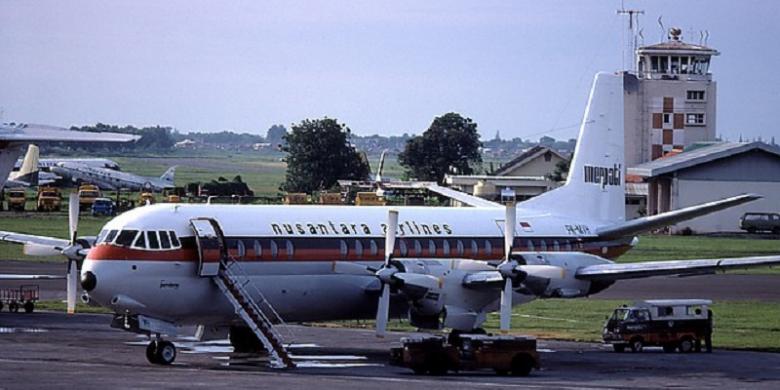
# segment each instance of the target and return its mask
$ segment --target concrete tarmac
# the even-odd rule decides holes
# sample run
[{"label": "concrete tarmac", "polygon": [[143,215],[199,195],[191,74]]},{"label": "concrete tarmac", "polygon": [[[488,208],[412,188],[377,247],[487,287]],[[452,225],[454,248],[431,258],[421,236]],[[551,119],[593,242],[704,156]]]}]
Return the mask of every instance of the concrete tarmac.
[{"label": "concrete tarmac", "polygon": [[263,356],[233,353],[227,340],[201,343],[188,338],[176,339],[178,356],[174,365],[165,367],[148,364],[145,357],[146,338],[109,327],[110,316],[86,314],[68,315],[48,312],[27,314],[2,312],[0,316],[0,388],[18,389],[64,388],[77,389],[136,388],[210,388],[338,389],[413,388],[437,389],[536,388],[656,388],[665,387],[701,388],[710,387],[735,388],[780,388],[780,354],[719,350],[712,353],[668,354],[654,348],[641,353],[615,353],[600,344],[548,341],[539,341],[543,368],[527,377],[497,376],[488,371],[461,373],[438,377],[413,375],[410,370],[387,365],[388,348],[397,345],[402,333],[391,333],[384,339],[377,339],[370,330],[336,329],[296,326],[291,327],[297,347],[292,350],[302,368],[287,370],[274,370],[263,367]]}]

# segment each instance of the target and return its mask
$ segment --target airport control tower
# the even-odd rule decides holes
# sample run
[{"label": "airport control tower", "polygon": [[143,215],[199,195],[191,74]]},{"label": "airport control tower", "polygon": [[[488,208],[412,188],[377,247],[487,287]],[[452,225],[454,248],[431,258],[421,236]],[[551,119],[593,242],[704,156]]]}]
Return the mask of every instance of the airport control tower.
[{"label": "airport control tower", "polygon": [[624,87],[625,103],[625,155],[627,167],[634,166],[679,151],[695,142],[714,141],[716,137],[716,84],[709,70],[711,58],[720,52],[706,46],[687,43],[682,40],[680,28],[671,28],[667,41],[652,45],[638,47],[635,52],[636,58],[636,71],[625,73]]}]

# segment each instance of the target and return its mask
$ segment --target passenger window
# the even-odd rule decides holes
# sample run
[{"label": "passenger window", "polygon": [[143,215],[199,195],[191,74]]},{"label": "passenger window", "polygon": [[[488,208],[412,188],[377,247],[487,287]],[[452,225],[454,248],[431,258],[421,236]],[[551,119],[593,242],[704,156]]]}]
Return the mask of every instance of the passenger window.
[{"label": "passenger window", "polygon": [[360,240],[355,240],[355,253],[357,257],[362,257],[363,253],[363,246]]},{"label": "passenger window", "polygon": [[255,257],[259,257],[258,258],[262,256],[262,247],[259,241],[260,240],[255,240],[254,243],[254,247]]},{"label": "passenger window", "polygon": [[378,247],[375,241],[375,240],[372,239],[370,242],[370,252],[371,256],[377,256],[378,252]]},{"label": "passenger window", "polygon": [[560,251],[560,246],[558,241],[556,240],[554,240],[553,243],[553,250],[556,251]]},{"label": "passenger window", "polygon": [[478,255],[478,245],[476,241],[475,240],[471,240],[471,256],[473,257],[477,257]]},{"label": "passenger window", "polygon": [[450,246],[448,240],[444,239],[442,245],[443,251],[443,255],[445,256],[449,256],[450,254]]},{"label": "passenger window", "polygon": [[534,245],[532,240],[527,240],[527,246],[529,251],[534,251]]},{"label": "passenger window", "polygon": [[270,241],[271,255],[273,259],[276,259],[278,255],[278,246],[274,240]]},{"label": "passenger window", "polygon": [[572,251],[572,246],[570,241],[566,241],[565,245],[566,251]]},{"label": "passenger window", "polygon": [[540,240],[540,250],[543,251],[547,251],[547,245],[545,240]]},{"label": "passenger window", "polygon": [[485,252],[486,256],[492,256],[492,250],[493,252],[492,245],[489,240],[485,240],[484,243],[485,248]]},{"label": "passenger window", "polygon": [[133,245],[133,247],[141,249],[146,249],[146,242],[145,235],[142,231],[137,237]]},{"label": "passenger window", "polygon": [[345,241],[344,240],[340,240],[340,255],[342,259],[347,257],[348,255],[348,247]]},{"label": "passenger window", "polygon": [[399,250],[400,256],[405,257],[408,255],[408,248],[406,244],[405,240],[400,240],[399,243]]},{"label": "passenger window", "polygon": [[150,249],[159,249],[159,243],[156,231],[148,231],[147,233],[147,237],[148,245]]},{"label": "passenger window", "polygon": [[138,232],[137,230],[122,230],[117,236],[115,241],[115,245],[122,246],[130,246],[134,241]]},{"label": "passenger window", "polygon": [[293,244],[290,240],[286,240],[285,245],[286,246],[287,258],[291,260],[294,256],[294,248]]},{"label": "passenger window", "polygon": [[[244,244],[241,240],[237,240],[237,254],[238,258],[244,258],[246,254],[246,249]],[[162,236],[161,234],[161,238],[162,240]]]},{"label": "passenger window", "polygon": [[173,248],[180,248],[181,246],[181,244],[176,235],[174,231],[169,231],[170,238],[171,242]]},{"label": "passenger window", "polygon": [[429,240],[428,250],[429,252],[429,256],[434,257],[436,256],[436,252],[437,250],[435,242],[433,240]]},{"label": "passenger window", "polygon": [[456,246],[457,256],[459,257],[463,257],[464,255],[464,246],[461,240],[457,240]]},{"label": "passenger window", "polygon": [[117,230],[111,230],[107,235],[105,241],[107,243],[112,243],[116,237],[119,231]]},{"label": "passenger window", "polygon": [[424,256],[423,255],[422,245],[421,244],[419,240],[415,240],[414,242],[414,246],[415,256],[420,257]]},{"label": "passenger window", "polygon": [[170,249],[171,247],[169,236],[167,231],[159,231],[160,245],[162,249]]}]

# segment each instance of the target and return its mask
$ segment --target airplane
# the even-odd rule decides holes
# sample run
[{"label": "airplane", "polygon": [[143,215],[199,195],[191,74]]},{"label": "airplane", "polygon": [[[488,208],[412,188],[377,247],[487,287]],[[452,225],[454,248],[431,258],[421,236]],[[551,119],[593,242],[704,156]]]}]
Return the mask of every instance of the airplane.
[{"label": "airplane", "polygon": [[47,141],[58,142],[129,142],[139,139],[139,136],[125,134],[104,132],[87,132],[70,130],[58,127],[44,125],[24,124],[5,124],[0,124],[0,190],[4,187],[6,179],[13,168],[14,164],[21,155],[25,146],[30,143]]},{"label": "airplane", "polygon": [[49,172],[40,170],[39,157],[39,149],[36,145],[30,144],[19,169],[11,172],[6,182],[6,186],[11,187],[20,187],[41,186],[53,183],[61,178]]},{"label": "airplane", "polygon": [[[102,158],[71,158],[61,157],[59,158],[43,158],[38,160],[38,167],[43,170],[47,170],[61,162],[70,162],[79,163],[98,168],[104,168],[119,171],[121,169],[118,163],[110,159]],[[14,166],[14,170],[19,170],[24,160],[17,160]]]},{"label": "airplane", "polygon": [[[0,240],[23,244],[34,254],[62,253],[70,262],[81,262],[80,280],[86,299],[116,312],[112,326],[150,336],[146,357],[153,364],[169,364],[175,360],[175,346],[164,337],[174,337],[182,326],[197,325],[201,340],[228,337],[237,350],[259,339],[272,356],[284,360],[271,326],[277,317],[288,322],[376,318],[376,335],[384,336],[389,318],[407,317],[411,325],[424,329],[450,328],[454,332],[479,332],[489,313],[499,311],[501,332],[509,332],[512,306],[545,297],[576,298],[599,293],[619,280],[666,275],[698,275],[733,269],[780,264],[780,256],[640,262],[624,264],[613,261],[636,244],[637,234],[759,199],[759,195],[745,194],[627,221],[624,212],[625,185],[622,76],[600,72],[594,79],[567,181],[560,187],[523,202],[503,205],[452,190],[448,193],[470,207],[288,205],[160,204],[132,209],[107,222],[97,237],[77,237],[78,199],[72,196],[69,240],[0,231]],[[68,277],[68,311],[75,306],[76,276],[73,266]]]},{"label": "airplane", "polygon": [[85,182],[94,184],[105,190],[115,190],[120,188],[140,191],[145,190],[160,191],[174,187],[174,178],[176,166],[171,167],[165,171],[163,175],[158,178],[141,176],[130,173],[106,168],[96,167],[77,162],[59,162],[50,168],[51,172],[64,178],[76,182]]}]

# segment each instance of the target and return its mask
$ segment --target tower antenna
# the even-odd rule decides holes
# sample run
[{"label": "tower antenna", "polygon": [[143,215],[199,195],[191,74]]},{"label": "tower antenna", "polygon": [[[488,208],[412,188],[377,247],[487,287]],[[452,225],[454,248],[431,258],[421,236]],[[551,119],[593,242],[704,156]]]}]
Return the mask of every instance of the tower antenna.
[{"label": "tower antenna", "polygon": [[[621,1],[621,9],[617,10],[617,15],[626,16],[627,14],[629,21],[628,28],[631,33],[631,56],[633,65],[631,70],[635,71],[637,70],[636,65],[637,67],[636,61],[633,60],[637,50],[638,42],[639,20],[639,15],[644,14],[644,10],[628,9],[624,8]],[[624,62],[625,60],[625,53],[624,55]]]}]

